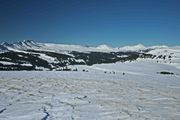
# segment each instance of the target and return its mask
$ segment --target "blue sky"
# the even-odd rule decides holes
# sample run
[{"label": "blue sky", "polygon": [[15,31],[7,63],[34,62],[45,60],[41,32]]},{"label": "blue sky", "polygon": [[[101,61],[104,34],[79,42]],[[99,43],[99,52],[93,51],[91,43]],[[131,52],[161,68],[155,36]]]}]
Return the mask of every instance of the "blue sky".
[{"label": "blue sky", "polygon": [[58,43],[73,44],[92,45],[107,44],[111,46],[118,46],[131,45],[141,43],[145,45],[159,45],[163,44],[168,45],[180,45],[180,0],[0,0],[0,42],[11,42],[20,41],[26,39],[32,39],[38,42],[45,42]]}]

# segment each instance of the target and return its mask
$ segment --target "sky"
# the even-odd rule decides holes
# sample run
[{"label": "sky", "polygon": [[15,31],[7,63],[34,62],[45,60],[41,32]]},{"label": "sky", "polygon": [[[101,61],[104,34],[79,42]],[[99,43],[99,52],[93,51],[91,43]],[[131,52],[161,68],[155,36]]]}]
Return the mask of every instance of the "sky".
[{"label": "sky", "polygon": [[27,39],[31,39],[37,42],[59,43],[68,44],[93,45],[106,44],[112,46],[118,46],[133,45],[141,43],[147,46],[156,45],[170,45],[168,46],[180,45],[180,0],[0,0],[0,42],[12,42],[21,41]]}]

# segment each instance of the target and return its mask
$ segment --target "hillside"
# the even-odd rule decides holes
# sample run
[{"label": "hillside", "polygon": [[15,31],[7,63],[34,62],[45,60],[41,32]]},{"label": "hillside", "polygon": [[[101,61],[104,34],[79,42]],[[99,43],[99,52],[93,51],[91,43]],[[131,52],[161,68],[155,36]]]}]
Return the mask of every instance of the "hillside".
[{"label": "hillside", "polygon": [[129,62],[137,60],[142,60],[160,63],[166,64],[173,65],[180,68],[180,47],[176,46],[177,47],[159,46],[146,47],[141,44],[133,46],[127,46],[120,48],[113,48],[106,45],[100,45],[96,47],[85,46],[75,45],[55,44],[49,43],[37,43],[31,40],[25,40],[21,42],[11,43],[4,42],[0,46],[0,70],[73,70],[68,67],[71,65],[89,65],[107,63],[125,62]]}]

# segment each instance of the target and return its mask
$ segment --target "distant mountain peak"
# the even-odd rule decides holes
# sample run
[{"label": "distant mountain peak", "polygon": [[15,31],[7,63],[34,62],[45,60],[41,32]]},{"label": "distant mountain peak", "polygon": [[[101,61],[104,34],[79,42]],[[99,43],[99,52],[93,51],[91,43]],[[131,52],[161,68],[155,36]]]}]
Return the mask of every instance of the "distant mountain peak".
[{"label": "distant mountain peak", "polygon": [[119,50],[126,51],[138,51],[148,49],[142,44],[136,44],[138,45],[126,46],[119,48]]},{"label": "distant mountain peak", "polygon": [[39,47],[38,43],[37,43],[32,40],[22,40],[24,41],[19,41],[12,43],[5,42],[1,43],[1,50],[3,46],[3,49],[7,48],[5,49],[9,50],[14,50],[18,49],[19,50],[30,49],[39,48]]},{"label": "distant mountain peak", "polygon": [[8,50],[4,45],[0,45],[0,52],[3,51]]},{"label": "distant mountain peak", "polygon": [[1,45],[6,46],[11,46],[13,45],[7,42],[3,42],[2,44],[1,42]]},{"label": "distant mountain peak", "polygon": [[[63,44],[43,43],[39,43],[35,42],[32,40],[22,40],[24,41],[20,41],[13,43],[3,42],[5,43],[0,44],[0,55],[1,53],[0,61],[4,61],[4,63],[0,65],[0,69],[5,70],[35,70],[42,69],[38,67],[42,67],[45,69],[54,70],[58,70],[65,66],[72,65],[91,65],[95,64],[108,63],[123,62],[135,60],[144,60],[147,58],[152,61],[160,63],[164,62],[164,63],[176,65],[180,66],[180,65],[177,61],[180,59],[179,54],[180,47],[176,46],[177,47],[171,47],[160,45],[162,46],[154,46],[146,47],[142,44],[140,44],[118,48],[110,47],[108,45],[104,44],[97,46],[91,46],[73,45]],[[5,62],[11,62],[16,66],[5,64]],[[23,62],[24,63],[17,68],[17,62],[18,60],[18,64]],[[30,67],[29,65],[25,67],[24,64],[30,64]],[[29,59],[26,58],[31,58]]]},{"label": "distant mountain peak", "polygon": [[9,50],[19,50],[36,49],[42,50],[57,51],[76,51],[87,52],[91,51],[100,52],[110,52],[127,51],[136,51],[136,52],[148,50],[157,49],[162,49],[166,48],[168,49],[170,47],[163,45],[157,46],[153,46],[147,47],[142,44],[141,44],[126,46],[118,48],[111,47],[105,44],[102,44],[98,46],[91,46],[73,45],[63,44],[45,43],[40,43],[33,41],[35,40],[28,39],[26,40],[20,41],[12,43],[4,42],[1,45],[8,49]]},{"label": "distant mountain peak", "polygon": [[35,43],[35,41],[33,40],[26,39],[28,40],[23,40],[24,43]]},{"label": "distant mountain peak", "polygon": [[109,46],[105,44],[103,44],[96,47],[98,49],[105,50],[109,50],[114,51],[112,50],[114,49]]},{"label": "distant mountain peak", "polygon": [[142,44],[136,44],[138,45],[133,45],[137,47],[145,48],[146,47]]}]

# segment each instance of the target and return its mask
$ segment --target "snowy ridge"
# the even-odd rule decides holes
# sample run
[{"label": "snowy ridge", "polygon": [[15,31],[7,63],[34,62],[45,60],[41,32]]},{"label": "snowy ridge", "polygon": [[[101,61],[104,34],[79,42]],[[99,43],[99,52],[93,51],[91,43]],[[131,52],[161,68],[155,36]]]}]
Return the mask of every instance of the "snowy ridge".
[{"label": "snowy ridge", "polygon": [[157,57],[156,56],[156,61],[162,63],[172,65],[178,68],[180,68],[180,49],[176,47],[168,47],[170,48],[166,47],[162,47],[159,49],[154,49],[148,52],[150,54],[156,55]]},{"label": "snowy ridge", "polygon": [[144,46],[145,45],[139,44],[137,45],[131,46],[127,46],[119,48],[120,51],[135,51],[146,50],[148,48]]},{"label": "snowy ridge", "polygon": [[155,46],[148,46],[148,47],[141,44],[134,45],[130,46],[126,46],[117,48],[113,48],[107,45],[103,44],[96,47],[89,46],[73,45],[63,44],[45,43],[41,43],[35,42],[32,40],[25,40],[23,41],[21,43],[21,41],[13,43],[11,43],[3,42],[0,46],[0,50],[5,49],[13,50],[17,49],[21,50],[30,49],[43,50],[47,51],[47,50],[56,52],[69,51],[73,51],[86,52],[90,51],[101,52],[109,52],[126,51],[138,51],[152,49],[180,49],[180,46],[169,47],[165,45]]},{"label": "snowy ridge", "polygon": [[103,44],[104,45],[100,45],[96,47],[96,49],[104,51],[110,51],[108,52],[117,51],[117,49],[116,48],[112,48],[107,45]]},{"label": "snowy ridge", "polygon": [[[153,46],[147,47],[141,44],[136,45],[132,46],[128,46],[117,48],[113,48],[106,45],[100,45],[96,47],[92,46],[71,45],[63,44],[43,43],[39,43],[35,42],[32,40],[23,40],[25,41],[21,41],[13,43],[9,43],[5,42],[0,45],[0,61],[2,61],[0,64],[0,69],[4,69],[12,67],[12,66],[6,64],[2,64],[2,63],[9,62],[13,63],[16,68],[16,70],[19,66],[17,65],[23,66],[23,64],[32,64],[26,69],[31,70],[37,68],[43,68],[51,70],[54,69],[60,69],[57,67],[62,67],[72,65],[80,64],[91,65],[96,64],[107,63],[124,62],[129,61],[140,60],[154,62],[171,65],[180,68],[180,46],[169,47],[164,45],[158,46]],[[25,69],[24,67],[21,69]]]},{"label": "snowy ridge", "polygon": [[40,43],[37,43],[32,40],[25,40],[21,42],[22,41],[20,41],[13,43],[2,42],[4,43],[0,44],[6,48],[6,49],[11,50],[21,50],[32,49],[36,49],[40,47],[39,44]]},{"label": "snowy ridge", "polygon": [[21,50],[32,49],[50,51],[59,52],[68,51],[72,51],[87,52],[91,51],[102,52],[110,52],[117,51],[117,49],[116,48],[112,48],[106,45],[100,45],[96,47],[90,47],[78,45],[72,45],[62,44],[46,43],[39,43],[35,42],[32,40],[25,40],[21,42],[17,42],[10,44],[12,43],[3,42],[0,47],[0,50],[4,49],[11,50]]},{"label": "snowy ridge", "polygon": [[71,45],[61,44],[45,43],[45,45],[44,43],[40,49],[44,50],[42,49],[44,49],[52,51],[60,52],[65,51],[71,51],[86,52],[90,52],[94,51],[95,52],[110,52],[117,51],[117,49],[109,47],[110,46],[104,45],[100,45],[96,47],[90,47],[78,45]]}]

